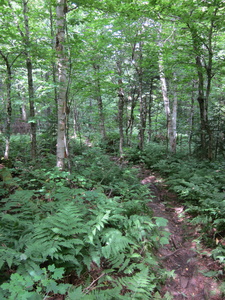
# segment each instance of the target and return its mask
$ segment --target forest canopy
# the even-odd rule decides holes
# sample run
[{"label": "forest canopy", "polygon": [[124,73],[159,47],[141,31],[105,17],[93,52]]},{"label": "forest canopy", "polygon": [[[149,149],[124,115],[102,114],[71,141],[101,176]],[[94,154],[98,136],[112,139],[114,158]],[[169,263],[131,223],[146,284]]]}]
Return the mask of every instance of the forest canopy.
[{"label": "forest canopy", "polygon": [[10,135],[15,134],[31,134],[30,150],[33,160],[37,155],[37,151],[55,153],[57,144],[56,163],[64,169],[64,159],[69,156],[70,145],[74,139],[78,138],[93,142],[116,143],[121,156],[124,148],[132,145],[142,150],[146,142],[157,140],[168,141],[168,151],[175,153],[179,140],[190,155],[194,154],[203,158],[213,159],[223,153],[224,125],[223,81],[224,60],[224,1],[98,1],[73,1],[3,1],[1,12],[1,49],[0,53],[1,65],[1,127],[2,151],[6,160],[10,155]]}]

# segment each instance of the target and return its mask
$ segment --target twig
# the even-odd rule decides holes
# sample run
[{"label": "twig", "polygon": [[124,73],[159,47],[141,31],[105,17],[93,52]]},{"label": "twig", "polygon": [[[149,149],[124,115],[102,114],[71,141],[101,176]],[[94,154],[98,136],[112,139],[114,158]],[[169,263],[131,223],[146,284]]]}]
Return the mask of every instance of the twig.
[{"label": "twig", "polygon": [[185,248],[180,248],[171,253],[165,256],[160,258],[161,260],[165,260],[170,257],[174,255],[178,252],[184,249]]},{"label": "twig", "polygon": [[[102,277],[106,274],[104,273],[103,272],[100,276],[93,281],[92,282],[89,286],[84,289],[83,292],[86,294],[88,294],[89,290],[94,284],[96,282]],[[86,293],[85,291],[86,289]]]}]

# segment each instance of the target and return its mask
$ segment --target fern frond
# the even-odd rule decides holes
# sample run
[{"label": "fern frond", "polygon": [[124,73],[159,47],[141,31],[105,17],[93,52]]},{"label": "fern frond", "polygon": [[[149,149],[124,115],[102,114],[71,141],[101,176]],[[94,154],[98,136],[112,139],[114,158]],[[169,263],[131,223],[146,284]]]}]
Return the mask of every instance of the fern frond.
[{"label": "fern frond", "polygon": [[102,252],[105,258],[109,258],[112,256],[116,256],[123,252],[133,244],[134,244],[133,239],[132,241],[129,237],[125,236],[122,235],[122,232],[117,229],[113,228],[108,228],[104,230],[102,234],[102,242],[106,245],[102,247]]},{"label": "fern frond", "polygon": [[125,287],[132,292],[130,294],[130,299],[136,299],[145,300],[149,299],[150,296],[155,287],[155,284],[152,284],[152,276],[154,275],[149,276],[149,268],[143,265],[143,269],[142,270],[131,277],[124,277],[118,278],[118,281],[120,285]]},{"label": "fern frond", "polygon": [[62,263],[66,261],[72,263],[70,264],[79,265],[78,261],[76,257],[84,246],[84,235],[87,233],[88,229],[84,224],[82,219],[84,215],[80,208],[75,206],[73,203],[69,203],[63,207],[54,215],[50,215],[41,221],[35,224],[33,236],[27,246],[25,253],[28,257],[33,259],[35,261],[44,261],[48,259],[48,257]]}]

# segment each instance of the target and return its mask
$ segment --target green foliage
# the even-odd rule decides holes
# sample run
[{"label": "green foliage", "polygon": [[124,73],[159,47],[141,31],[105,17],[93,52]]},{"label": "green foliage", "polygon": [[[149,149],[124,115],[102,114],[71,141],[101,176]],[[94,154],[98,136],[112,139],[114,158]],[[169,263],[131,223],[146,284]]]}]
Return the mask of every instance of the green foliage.
[{"label": "green foliage", "polygon": [[139,150],[136,148],[127,149],[126,155],[128,156],[128,159],[134,163],[144,163],[149,167],[150,167],[157,162],[162,159],[166,157],[166,147],[160,144],[153,142],[149,142],[151,143],[148,143],[143,151]]},{"label": "green foliage", "polygon": [[119,134],[116,132],[110,132],[111,133],[107,134],[107,137],[101,140],[99,144],[99,145],[101,148],[102,149],[108,153],[118,153],[119,151]]},{"label": "green foliage", "polygon": [[30,159],[30,155],[29,151],[24,151],[24,149],[29,149],[30,145],[30,139],[29,135],[25,135],[18,134],[20,135],[12,135],[10,139],[11,147],[10,156],[14,158],[17,160],[24,162],[22,163],[27,163]]},{"label": "green foliage", "polygon": [[[173,158],[161,160],[153,166],[167,177],[167,183],[170,187],[170,189],[174,191],[179,195],[180,199],[185,199],[187,207],[186,211],[192,215],[192,224],[201,224],[203,233],[202,237],[204,241],[214,247],[223,248],[219,241],[224,238],[225,232],[224,233],[225,223],[225,202],[224,193],[225,181],[224,164],[220,162],[216,162],[200,161],[195,159],[189,160],[182,160],[173,156]],[[221,255],[219,256],[221,261]]]},{"label": "green foliage", "polygon": [[2,297],[1,299],[5,299],[12,300],[16,299],[21,300],[42,300],[44,295],[49,295],[53,293],[56,294],[60,294],[64,295],[67,291],[71,285],[62,283],[57,283],[57,281],[63,278],[64,270],[63,268],[57,268],[53,265],[50,265],[46,268],[37,268],[27,273],[28,274],[21,275],[17,273],[11,275],[9,283],[2,283],[0,293]]},{"label": "green foliage", "polygon": [[[61,172],[57,169],[24,169],[20,165],[19,182],[26,190],[17,191],[1,201],[0,251],[1,255],[0,266],[6,281],[9,268],[15,272],[7,281],[1,285],[1,295],[10,299],[41,299],[44,295],[59,294],[66,294],[70,285],[61,283],[61,279],[74,273],[77,278],[82,278],[78,286],[69,289],[68,298],[81,294],[80,299],[126,299],[148,299],[158,284],[166,278],[166,272],[157,267],[157,262],[153,254],[153,249],[160,244],[168,243],[168,233],[157,229],[165,224],[165,220],[161,218],[152,219],[150,212],[146,206],[148,192],[147,187],[140,185],[137,178],[137,171],[114,163],[110,160],[97,149],[89,149],[81,156],[76,158],[76,169],[74,173]],[[95,271],[99,279],[95,278],[93,285],[90,281]]]}]

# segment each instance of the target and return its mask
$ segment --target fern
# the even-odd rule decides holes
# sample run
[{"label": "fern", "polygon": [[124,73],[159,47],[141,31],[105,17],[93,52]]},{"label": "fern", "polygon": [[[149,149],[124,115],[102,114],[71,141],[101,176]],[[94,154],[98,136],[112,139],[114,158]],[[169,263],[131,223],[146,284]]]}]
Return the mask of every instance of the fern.
[{"label": "fern", "polygon": [[122,277],[118,279],[119,284],[123,287],[125,287],[132,292],[127,293],[130,295],[130,299],[138,299],[143,300],[148,299],[151,294],[151,293],[155,287],[156,286],[152,284],[153,278],[154,275],[149,276],[149,269],[150,268],[146,267],[145,268],[131,277]]},{"label": "fern", "polygon": [[[156,277],[150,273],[150,269],[143,264],[141,264],[141,271],[137,272],[132,276],[121,276],[116,279],[114,276],[107,275],[103,276],[99,282],[99,285],[93,289],[91,289],[91,285],[83,290],[81,286],[77,288],[72,288],[69,290],[67,300],[77,299],[90,300],[94,300],[98,299],[100,300],[104,299],[109,300],[126,300],[130,299],[137,300],[146,300],[150,299],[152,293],[156,285],[155,286]],[[104,282],[110,282],[111,287],[105,290],[104,288],[105,286]]]},{"label": "fern", "polygon": [[110,228],[105,230],[104,230],[102,234],[102,242],[106,245],[102,247],[102,252],[105,258],[115,257],[116,256],[126,251],[126,249],[129,249],[134,242],[128,237],[122,235],[122,233],[117,229]]},{"label": "fern", "polygon": [[[73,299],[149,299],[152,290],[156,285],[161,273],[156,267],[156,261],[151,253],[156,239],[161,236],[157,230],[159,221],[152,219],[146,207],[146,195],[147,187],[140,185],[132,170],[126,169],[116,166],[106,158],[102,159],[95,151],[90,150],[92,164],[87,154],[79,161],[77,165],[85,167],[74,174],[62,173],[50,170],[47,174],[44,169],[32,172],[32,183],[38,187],[38,191],[24,191],[18,192],[3,200],[1,210],[2,224],[0,240],[4,246],[0,249],[2,256],[0,262],[3,268],[4,263],[10,267],[14,267],[23,279],[29,274],[33,279],[34,285],[42,288],[40,295],[44,289],[42,279],[35,281],[40,274],[45,275],[45,271],[40,268],[42,264],[48,269],[53,263],[57,269],[64,267],[67,274],[75,273],[77,277],[82,276],[83,287],[78,287],[70,291],[67,296]],[[61,291],[56,287],[57,279],[52,277],[51,285],[57,293]],[[12,278],[11,287],[16,288],[16,281]],[[111,198],[107,197],[102,191],[107,191]],[[110,167],[110,172],[104,170]],[[86,188],[76,188],[81,185]]]},{"label": "fern", "polygon": [[68,203],[68,204],[59,210],[55,215],[51,215],[44,219],[40,223],[36,223],[34,229],[34,233],[26,250],[25,255],[29,258],[35,261],[44,262],[49,258],[53,260],[56,260],[58,264],[62,264],[64,262],[68,262],[73,265],[78,265],[80,264],[76,258],[79,254],[84,245],[83,238],[87,231],[87,229],[82,221],[82,217],[85,215],[72,203]]}]

